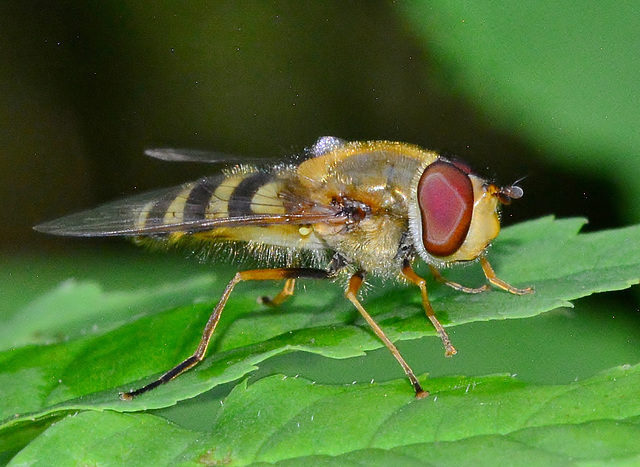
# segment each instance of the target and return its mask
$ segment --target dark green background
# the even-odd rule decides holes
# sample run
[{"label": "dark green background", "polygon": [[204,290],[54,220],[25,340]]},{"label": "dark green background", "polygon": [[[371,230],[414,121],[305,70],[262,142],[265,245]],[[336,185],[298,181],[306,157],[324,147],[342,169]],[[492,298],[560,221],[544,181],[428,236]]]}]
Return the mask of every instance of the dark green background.
[{"label": "dark green background", "polygon": [[320,135],[334,135],[349,139],[385,139],[405,141],[457,155],[471,162],[480,173],[508,184],[521,177],[526,196],[507,211],[506,223],[547,214],[588,216],[592,228],[617,226],[640,220],[639,202],[628,198],[638,191],[637,125],[638,121],[638,18],[633,12],[590,4],[529,8],[488,3],[481,7],[455,2],[435,2],[425,7],[419,2],[160,2],[9,2],[0,4],[0,122],[0,182],[4,214],[0,229],[3,249],[23,249],[35,243],[55,244],[29,230],[33,224],[140,189],[169,185],[199,176],[211,167],[173,165],[146,159],[141,152],[147,147],[170,145],[276,158],[309,145]]}]

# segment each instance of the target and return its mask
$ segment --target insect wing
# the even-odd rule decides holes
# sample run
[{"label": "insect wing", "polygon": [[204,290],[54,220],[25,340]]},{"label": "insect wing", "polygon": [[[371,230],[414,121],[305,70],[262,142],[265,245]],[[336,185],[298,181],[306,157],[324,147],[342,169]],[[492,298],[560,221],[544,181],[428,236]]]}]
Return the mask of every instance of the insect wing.
[{"label": "insect wing", "polygon": [[239,156],[220,152],[192,149],[168,148],[152,148],[144,150],[145,155],[160,160],[171,162],[190,162],[216,164],[243,164],[248,163],[261,165],[270,164],[272,161],[266,158]]},{"label": "insect wing", "polygon": [[145,233],[144,228],[140,223],[142,215],[154,216],[153,210],[148,207],[155,205],[159,205],[162,201],[176,198],[181,191],[181,187],[173,187],[149,192],[108,203],[93,209],[87,210],[37,225],[33,228],[39,232],[67,236],[90,237],[139,235]]},{"label": "insect wing", "polygon": [[[216,195],[217,189],[224,186],[228,179],[224,175],[213,177],[204,177],[196,182],[190,183],[167,189],[156,190],[109,203],[101,206],[37,225],[33,228],[40,232],[63,236],[90,237],[163,235],[177,232],[194,233],[225,227],[256,226],[311,224],[320,222],[336,224],[343,222],[336,214],[335,208],[331,206],[314,206],[314,209],[288,213],[273,213],[273,208],[282,207],[282,199],[261,195],[258,201],[252,193],[246,196],[234,194],[234,190],[230,189],[227,196]],[[229,202],[231,198],[235,206],[249,206],[259,212],[229,213]]]},{"label": "insect wing", "polygon": [[[160,160],[172,162],[191,162],[217,164],[244,164],[249,163],[259,165],[266,165],[264,164],[276,165],[274,160],[267,158],[240,156],[219,152],[185,148],[150,148],[145,150],[145,155]],[[306,150],[305,154],[288,156],[290,160],[300,162],[303,158],[318,157],[337,150],[348,143],[343,139],[331,136],[325,136],[319,138],[311,147]],[[281,158],[276,162],[282,162]]]},{"label": "insect wing", "polygon": [[271,167],[286,164],[298,164],[305,159],[314,156],[305,154],[288,154],[287,156],[278,158],[272,157],[244,156],[204,150],[175,148],[149,148],[144,151],[145,155],[160,160],[170,162],[184,162],[229,165],[249,165],[257,167]]}]

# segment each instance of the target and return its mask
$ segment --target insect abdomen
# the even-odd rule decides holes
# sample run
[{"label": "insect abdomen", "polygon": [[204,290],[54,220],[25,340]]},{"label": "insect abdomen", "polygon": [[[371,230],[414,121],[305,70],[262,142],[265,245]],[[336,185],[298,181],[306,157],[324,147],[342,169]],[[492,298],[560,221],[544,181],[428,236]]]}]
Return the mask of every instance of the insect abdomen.
[{"label": "insect abdomen", "polygon": [[[261,214],[270,215],[286,214],[287,210],[283,202],[282,191],[286,184],[286,174],[265,172],[245,168],[227,175],[204,177],[195,182],[185,184],[146,204],[139,215],[136,229],[152,229],[157,225],[176,225],[185,224],[185,230],[161,235],[150,235],[155,239],[176,243],[189,238],[207,242],[233,241],[250,242],[255,245],[268,245],[302,249],[306,248],[317,249],[321,247],[316,238],[298,225],[281,224],[268,226],[242,225],[242,218]],[[188,223],[212,219],[239,219],[239,225],[219,227],[195,232],[189,232]]]},{"label": "insect abdomen", "polygon": [[141,210],[136,228],[149,229],[157,225],[174,225],[218,218],[237,218],[256,214],[271,213],[285,213],[284,206],[278,197],[279,183],[275,176],[269,173],[255,171],[248,173],[240,172],[225,176],[204,177],[194,182],[184,184],[156,199],[149,201]]}]

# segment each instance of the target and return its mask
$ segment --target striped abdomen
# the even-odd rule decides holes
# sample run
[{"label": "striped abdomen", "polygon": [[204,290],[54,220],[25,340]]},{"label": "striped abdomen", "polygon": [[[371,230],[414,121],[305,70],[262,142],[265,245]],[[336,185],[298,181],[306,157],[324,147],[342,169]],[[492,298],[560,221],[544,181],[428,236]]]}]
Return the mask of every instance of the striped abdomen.
[{"label": "striped abdomen", "polygon": [[[244,168],[229,174],[202,178],[195,182],[188,183],[168,191],[155,199],[149,200],[141,210],[135,228],[140,229],[148,229],[159,226],[187,224],[184,230],[160,236],[163,240],[178,241],[188,234],[191,239],[214,241],[240,241],[295,248],[318,248],[322,247],[312,234],[312,230],[303,226],[282,224],[265,226],[243,225],[243,219],[257,215],[279,215],[288,214],[285,204],[288,174],[285,170],[277,173],[259,171],[249,168]],[[203,231],[190,232],[188,224],[212,219],[238,221]]]}]

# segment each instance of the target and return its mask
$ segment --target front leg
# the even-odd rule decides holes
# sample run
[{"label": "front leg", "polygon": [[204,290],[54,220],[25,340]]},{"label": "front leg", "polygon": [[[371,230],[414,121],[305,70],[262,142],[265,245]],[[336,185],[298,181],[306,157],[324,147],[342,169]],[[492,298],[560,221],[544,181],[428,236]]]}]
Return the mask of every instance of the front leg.
[{"label": "front leg", "polygon": [[522,288],[517,288],[509,284],[503,280],[497,277],[493,269],[488,261],[485,257],[481,257],[480,260],[484,273],[489,282],[495,286],[510,293],[518,295],[523,295],[533,293],[534,291],[533,287]]},{"label": "front leg", "polygon": [[477,288],[473,288],[467,287],[443,277],[439,271],[433,266],[429,265],[432,274],[437,281],[450,287],[458,291],[471,294],[475,294],[483,292],[488,290],[491,288],[486,284]]}]

